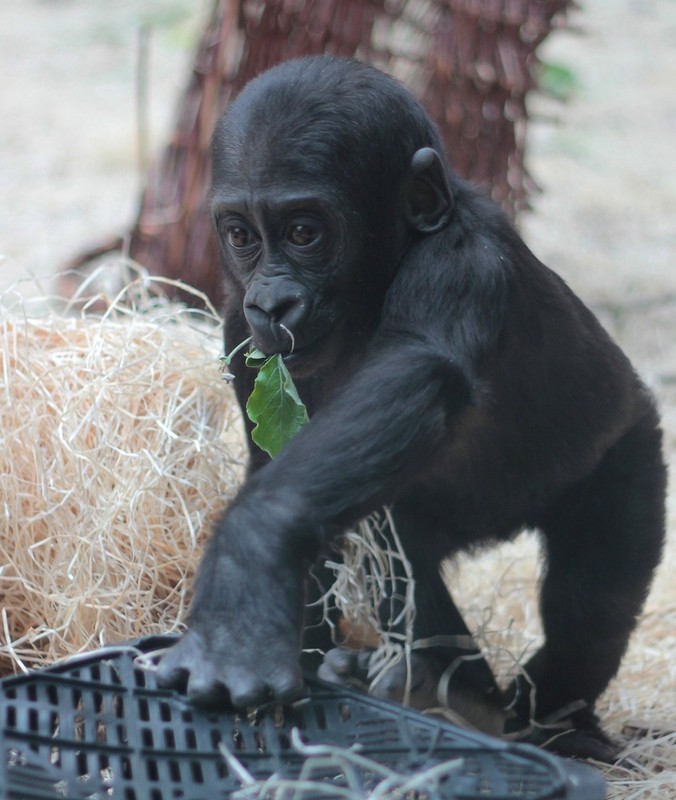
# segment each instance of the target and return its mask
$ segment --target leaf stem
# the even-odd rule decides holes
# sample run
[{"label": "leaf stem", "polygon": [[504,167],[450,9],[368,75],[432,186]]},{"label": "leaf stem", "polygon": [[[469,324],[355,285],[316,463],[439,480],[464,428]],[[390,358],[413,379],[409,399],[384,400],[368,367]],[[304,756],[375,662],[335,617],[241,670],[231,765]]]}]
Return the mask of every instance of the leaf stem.
[{"label": "leaf stem", "polygon": [[243,349],[252,342],[254,336],[251,336],[246,339],[237,345],[230,353],[225,355],[222,359],[225,364],[230,365],[232,359],[237,353]]}]

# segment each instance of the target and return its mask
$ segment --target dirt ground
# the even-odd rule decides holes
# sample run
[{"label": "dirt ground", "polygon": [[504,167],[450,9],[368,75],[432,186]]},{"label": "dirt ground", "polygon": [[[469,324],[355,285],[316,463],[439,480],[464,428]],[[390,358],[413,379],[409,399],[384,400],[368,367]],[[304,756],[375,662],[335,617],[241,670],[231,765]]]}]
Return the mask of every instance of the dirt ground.
[{"label": "dirt ground", "polygon": [[[676,559],[676,488],[673,475],[676,456],[676,0],[589,0],[571,17],[575,30],[554,34],[540,53],[547,61],[565,66],[574,76],[573,94],[565,105],[539,96],[531,102],[535,117],[529,133],[528,166],[543,191],[533,199],[534,210],[519,221],[528,244],[543,261],[560,273],[600,316],[657,395],[663,412],[667,456],[673,467],[668,509],[670,542],[646,616],[660,640],[645,647],[625,674],[627,681],[641,681],[642,660],[661,664],[664,706],[638,707],[636,713],[656,714],[665,726],[676,719],[676,591],[672,577]],[[190,56],[192,41],[210,1],[180,0],[3,0],[0,12],[0,220],[0,294],[17,291],[29,298],[49,294],[54,268],[91,243],[124,229],[132,219],[141,181],[137,158],[134,92],[139,23],[152,24],[149,117],[153,144],[157,147],[168,128]],[[676,778],[650,796],[630,780],[614,789],[611,797],[676,797]],[[618,694],[610,693],[604,710],[612,720]]]}]

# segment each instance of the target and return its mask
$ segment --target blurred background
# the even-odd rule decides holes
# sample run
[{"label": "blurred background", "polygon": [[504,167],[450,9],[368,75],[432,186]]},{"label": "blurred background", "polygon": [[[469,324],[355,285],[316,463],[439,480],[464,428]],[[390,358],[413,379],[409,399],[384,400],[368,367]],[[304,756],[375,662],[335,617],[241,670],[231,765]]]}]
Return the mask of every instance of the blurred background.
[{"label": "blurred background", "polygon": [[[626,349],[663,402],[671,451],[675,447],[676,410],[676,0],[592,0],[568,12],[569,28],[551,32],[537,52],[546,69],[541,75],[547,92],[527,93],[529,118],[524,141],[525,168],[541,190],[528,196],[532,210],[519,213],[517,223],[535,254],[563,276],[594,309]],[[189,81],[197,42],[214,8],[211,0],[2,0],[0,11],[0,69],[3,76],[0,111],[0,290],[20,280],[20,293],[49,294],[54,272],[86,249],[128,232],[136,219],[149,161],[157,160],[174,129],[179,99]],[[144,92],[139,100],[138,75],[144,74]],[[40,279],[40,286],[25,280],[28,275]]]},{"label": "blurred background", "polygon": [[[545,67],[540,74],[545,92],[527,93],[529,118],[523,143],[526,172],[540,189],[529,186],[528,209],[519,210],[516,223],[536,256],[563,276],[618,340],[660,402],[672,475],[668,509],[670,542],[647,612],[647,639],[659,649],[634,653],[619,680],[641,680],[646,662],[658,664],[666,681],[676,668],[676,590],[672,581],[676,558],[676,291],[676,0],[587,0],[568,12],[568,29],[553,30],[537,52]],[[149,161],[157,160],[176,128],[179,100],[190,79],[196,45],[214,8],[209,0],[0,0],[0,302],[7,291],[36,299],[53,293],[55,272],[89,248],[130,232],[137,219]],[[638,712],[673,719],[673,709],[652,706]],[[619,724],[624,724],[632,707],[630,686],[625,707],[618,711]],[[612,693],[603,712],[610,716],[621,704]],[[138,75],[146,76],[140,100]],[[431,0],[419,0],[417,7],[428,8]],[[519,540],[520,553],[529,547]]]}]

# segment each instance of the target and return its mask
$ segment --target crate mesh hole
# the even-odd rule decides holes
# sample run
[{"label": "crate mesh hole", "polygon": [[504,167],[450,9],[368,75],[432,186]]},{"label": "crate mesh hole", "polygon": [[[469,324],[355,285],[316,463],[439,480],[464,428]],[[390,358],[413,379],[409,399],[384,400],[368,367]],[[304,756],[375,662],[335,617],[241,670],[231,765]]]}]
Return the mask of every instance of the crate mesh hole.
[{"label": "crate mesh hole", "polygon": [[152,782],[157,782],[159,778],[159,774],[158,767],[157,763],[155,759],[149,758],[146,762],[147,778]]},{"label": "crate mesh hole", "polygon": [[349,703],[344,702],[340,702],[338,705],[339,714],[342,721],[345,722],[349,721],[351,718],[351,711]]},{"label": "crate mesh hole", "polygon": [[124,719],[125,715],[125,705],[123,697],[119,694],[115,694],[112,699],[111,704],[111,709],[113,713],[117,718]]},{"label": "crate mesh hole", "polygon": [[181,772],[180,767],[178,762],[174,760],[169,760],[168,765],[169,775],[172,782],[177,783],[181,783]]},{"label": "crate mesh hole", "polygon": [[128,744],[128,738],[127,729],[126,725],[122,724],[116,724],[117,737],[117,741],[121,744]]},{"label": "crate mesh hole", "polygon": [[197,738],[194,729],[191,727],[185,730],[185,739],[187,748],[191,750],[197,749]]},{"label": "crate mesh hole", "polygon": [[108,665],[108,680],[112,685],[119,686],[123,684],[123,679],[118,669],[113,664],[109,662]]},{"label": "crate mesh hole", "polygon": [[73,738],[77,741],[84,741],[86,732],[85,729],[85,722],[83,716],[76,714],[73,719]]},{"label": "crate mesh hole", "polygon": [[148,701],[146,698],[139,698],[138,703],[138,711],[139,719],[145,722],[150,721],[150,715]]},{"label": "crate mesh hole", "polygon": [[204,776],[201,764],[197,761],[192,760],[190,763],[190,769],[192,774],[192,778],[193,782],[200,784],[204,783]]},{"label": "crate mesh hole", "polygon": [[77,772],[79,777],[88,775],[90,774],[90,770],[88,762],[87,755],[85,752],[79,751],[76,755]]},{"label": "crate mesh hole", "polygon": [[273,712],[273,722],[276,727],[283,727],[286,722],[286,717],[284,707],[281,705],[275,705]]},{"label": "crate mesh hole", "polygon": [[28,714],[28,728],[30,732],[37,732],[39,727],[38,722],[39,724],[38,711],[34,708],[30,708]]},{"label": "crate mesh hole", "polygon": [[172,715],[171,708],[166,702],[162,702],[159,704],[160,714],[160,719],[165,722],[172,722]]},{"label": "crate mesh hole", "polygon": [[120,763],[121,775],[126,779],[132,779],[134,776],[131,763],[128,757],[124,756],[120,759]]},{"label": "crate mesh hole", "polygon": [[315,717],[318,726],[321,730],[325,730],[327,726],[326,716],[325,711],[323,705],[317,704],[314,709]]}]

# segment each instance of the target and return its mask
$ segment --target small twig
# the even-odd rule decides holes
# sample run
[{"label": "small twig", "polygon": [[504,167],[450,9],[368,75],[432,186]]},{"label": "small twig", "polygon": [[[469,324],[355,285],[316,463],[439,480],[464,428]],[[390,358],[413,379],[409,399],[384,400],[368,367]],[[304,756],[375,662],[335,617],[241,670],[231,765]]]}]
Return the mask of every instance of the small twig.
[{"label": "small twig", "polygon": [[248,787],[255,786],[258,782],[254,777],[230,751],[222,740],[217,747],[225,760],[229,769],[243,785]]},{"label": "small twig", "polygon": [[223,362],[228,366],[231,362],[233,357],[252,342],[254,336],[250,336],[244,340],[237,345],[231,352],[223,357]]},{"label": "small twig", "polygon": [[293,334],[284,324],[280,323],[280,328],[290,337],[291,341],[291,348],[290,353],[293,353],[295,349],[295,338]]}]

